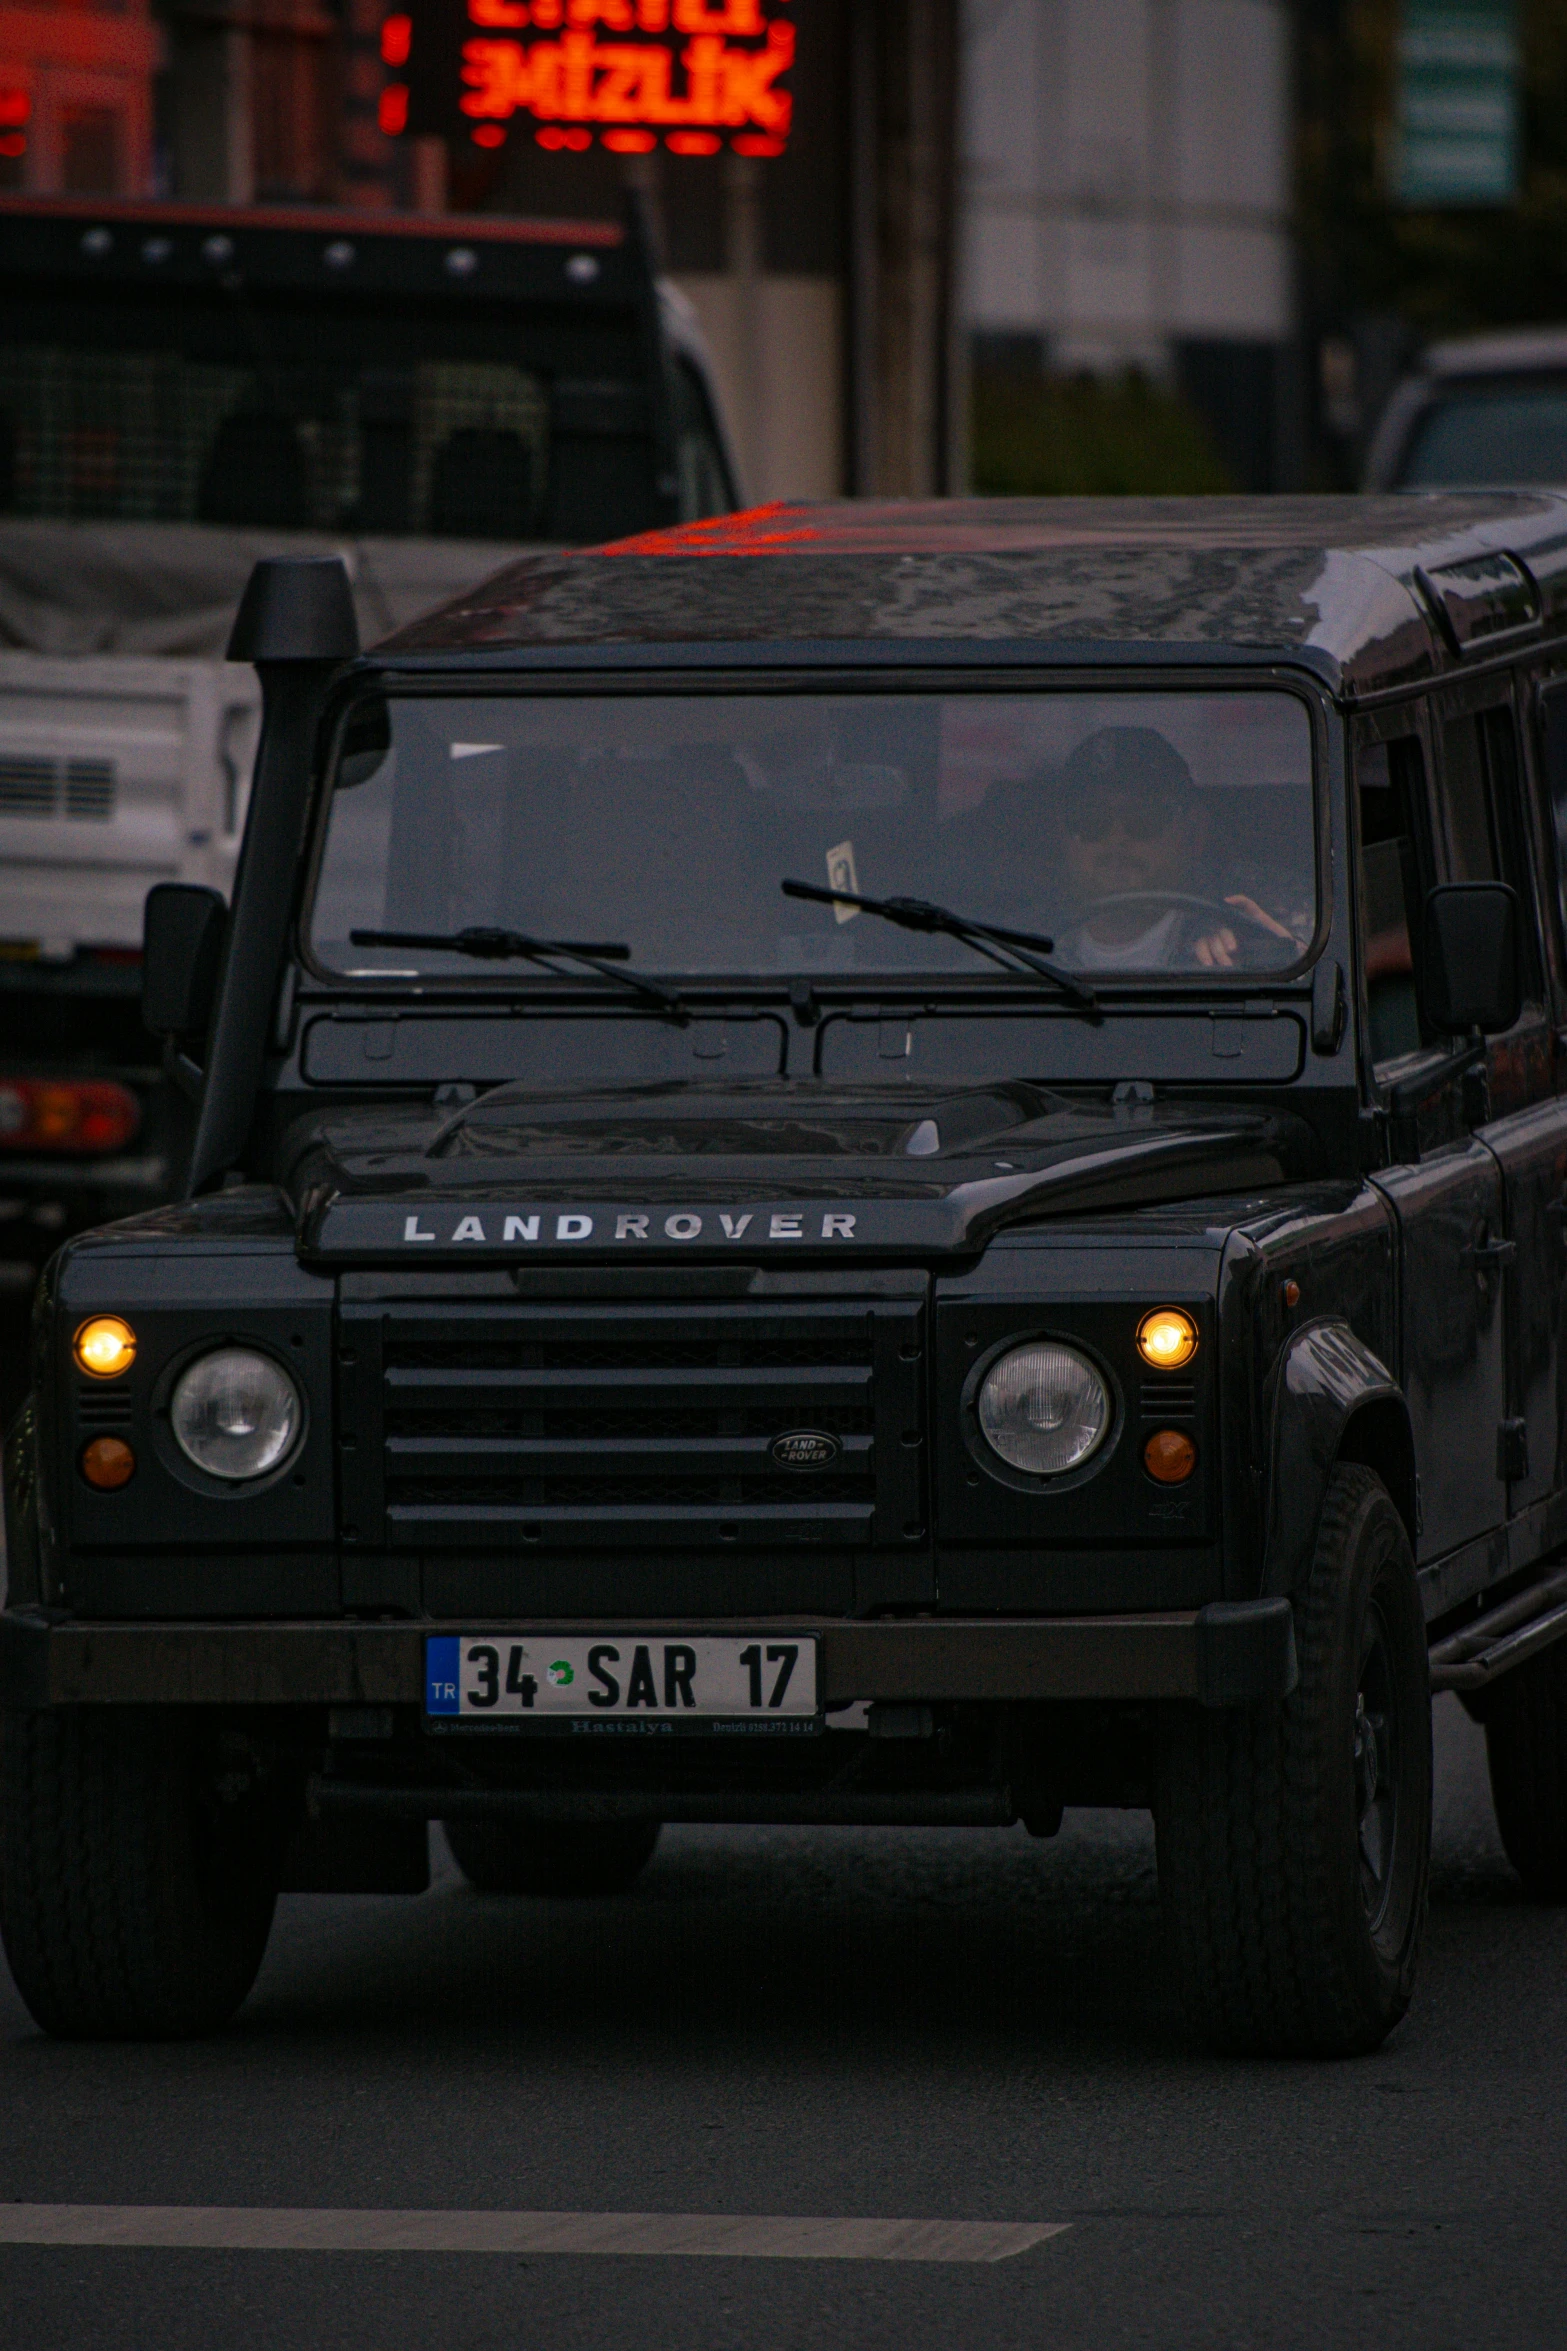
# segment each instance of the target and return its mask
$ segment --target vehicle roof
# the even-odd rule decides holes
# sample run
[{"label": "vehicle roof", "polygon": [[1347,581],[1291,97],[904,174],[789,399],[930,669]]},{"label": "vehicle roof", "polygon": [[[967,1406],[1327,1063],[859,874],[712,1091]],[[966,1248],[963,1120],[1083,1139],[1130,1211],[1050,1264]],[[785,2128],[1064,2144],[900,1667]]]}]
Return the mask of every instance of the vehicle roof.
[{"label": "vehicle roof", "polygon": [[0,220],[139,226],[160,229],[198,228],[213,231],[283,230],[308,235],[351,236],[357,240],[394,238],[459,243],[543,244],[553,246],[616,247],[624,241],[624,226],[612,219],[535,218],[498,214],[483,215],[394,213],[289,204],[226,205],[176,201],[4,194],[0,196]]},{"label": "vehicle roof", "polygon": [[1026,499],[776,504],[588,549],[524,559],[382,643],[380,659],[446,661],[459,652],[495,661],[552,647],[811,646],[819,649],[911,640],[1053,649],[1056,658],[1108,649],[1266,651],[1303,657],[1344,691],[1363,694],[1438,674],[1463,658],[1447,589],[1514,592],[1508,609],[1473,635],[1517,634],[1517,593],[1529,600],[1523,623],[1532,635],[1567,628],[1567,497],[1536,492],[1414,496]]},{"label": "vehicle roof", "polygon": [[1547,368],[1567,369],[1567,326],[1543,326],[1444,340],[1430,345],[1421,356],[1420,369],[1425,374],[1445,377],[1524,372]]},{"label": "vehicle roof", "polygon": [[343,307],[415,299],[461,313],[488,303],[549,303],[569,314],[633,313],[644,299],[649,257],[617,221],[402,215],[287,206],[223,207],[214,204],[0,197],[0,301],[100,302],[104,295],[172,304],[231,304],[237,285],[271,298]]}]

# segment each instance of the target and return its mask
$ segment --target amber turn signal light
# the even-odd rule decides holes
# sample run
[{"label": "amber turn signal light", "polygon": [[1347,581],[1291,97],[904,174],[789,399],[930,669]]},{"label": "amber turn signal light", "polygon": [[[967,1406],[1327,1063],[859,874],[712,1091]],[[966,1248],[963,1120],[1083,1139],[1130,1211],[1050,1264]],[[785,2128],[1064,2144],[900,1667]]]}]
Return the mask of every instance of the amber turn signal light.
[{"label": "amber turn signal light", "polygon": [[131,1447],[123,1439],[112,1436],[98,1436],[86,1445],[81,1456],[81,1472],[87,1483],[102,1491],[112,1491],[126,1484],[135,1471],[135,1457]]},{"label": "amber turn signal light", "polygon": [[74,1354],[80,1369],[94,1377],[104,1379],[118,1377],[131,1367],[136,1355],[136,1337],[128,1323],[116,1316],[99,1316],[80,1326],[74,1341]]},{"label": "amber turn signal light", "polygon": [[1144,1316],[1138,1327],[1137,1344],[1144,1361],[1155,1370],[1174,1370],[1185,1366],[1196,1353],[1198,1341],[1197,1327],[1191,1315],[1180,1309],[1166,1307],[1154,1310]]},{"label": "amber turn signal light", "polygon": [[1166,1429],[1157,1432],[1148,1439],[1144,1449],[1144,1465],[1149,1475],[1158,1482],[1169,1485],[1184,1482],[1192,1473],[1196,1465],[1196,1448],[1191,1438],[1182,1432]]}]

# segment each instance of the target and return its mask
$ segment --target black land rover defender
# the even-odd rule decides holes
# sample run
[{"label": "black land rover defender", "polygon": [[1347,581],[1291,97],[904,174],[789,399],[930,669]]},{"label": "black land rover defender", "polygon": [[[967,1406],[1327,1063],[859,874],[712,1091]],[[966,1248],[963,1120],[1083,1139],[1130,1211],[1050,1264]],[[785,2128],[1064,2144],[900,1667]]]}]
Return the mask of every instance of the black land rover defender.
[{"label": "black land rover defender", "polygon": [[361,659],[332,563],[261,565],[235,630],[264,687],[263,743],[234,902],[166,885],[148,902],[145,1017],[202,1098],[185,1202],[69,1242],[45,1277],[29,1400],[8,1441],[0,1926],[24,1999],[57,2034],[179,2034],[226,2019],[254,1980],[279,1888],[419,1890],[433,1818],[478,1888],[556,1894],[629,1883],[667,1821],[1058,1825],[1064,1804],[1152,1806],[1175,1966],[1195,2025],[1229,2049],[1347,2052],[1376,2046],[1409,2003],[1427,1899],[1431,1687],[1457,1689],[1486,1725],[1502,1836],[1532,1891],[1567,1895],[1567,1187],[1562,825],[1567,825],[1567,503],[1545,495],[1366,500],[966,504],[775,510],[520,564]]}]

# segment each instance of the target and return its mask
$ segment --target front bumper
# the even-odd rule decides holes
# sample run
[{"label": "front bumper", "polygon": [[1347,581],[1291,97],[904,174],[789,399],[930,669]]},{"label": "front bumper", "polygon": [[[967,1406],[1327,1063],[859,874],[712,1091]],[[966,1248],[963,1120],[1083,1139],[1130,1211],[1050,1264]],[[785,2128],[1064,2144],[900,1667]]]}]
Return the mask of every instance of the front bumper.
[{"label": "front bumper", "polygon": [[[826,1704],[859,1700],[922,1701],[1176,1700],[1230,1708],[1281,1699],[1294,1688],[1298,1672],[1290,1604],[1282,1598],[1210,1605],[1201,1610],[1107,1617],[704,1621],[700,1629],[717,1633],[812,1633],[821,1643],[821,1686]],[[0,1615],[0,1705],[17,1710],[84,1704],[255,1706],[423,1705],[425,1634],[456,1627],[418,1623],[81,1623],[20,1610]],[[556,1619],[552,1624],[463,1625],[461,1629],[526,1634],[580,1629]],[[634,1629],[691,1631],[689,1620],[666,1628],[650,1622]]]}]

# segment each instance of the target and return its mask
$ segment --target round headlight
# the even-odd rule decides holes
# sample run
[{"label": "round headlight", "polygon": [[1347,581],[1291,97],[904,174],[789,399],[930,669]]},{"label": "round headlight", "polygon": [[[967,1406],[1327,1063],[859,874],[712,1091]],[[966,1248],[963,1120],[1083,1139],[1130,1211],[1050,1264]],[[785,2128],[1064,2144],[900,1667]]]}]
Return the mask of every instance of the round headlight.
[{"label": "round headlight", "polygon": [[233,1347],[217,1349],[193,1362],[178,1379],[169,1406],[173,1433],[184,1454],[205,1473],[226,1480],[252,1480],[277,1467],[294,1449],[302,1428],[303,1410],[299,1391],[287,1373],[272,1358],[247,1349]]},{"label": "round headlight", "polygon": [[1039,1476],[1054,1476],[1083,1465],[1102,1443],[1111,1422],[1111,1399],[1105,1381],[1087,1359],[1070,1347],[1053,1341],[1037,1341],[1014,1348],[991,1367],[978,1390],[977,1415],[982,1433],[999,1458],[1014,1469]]}]

